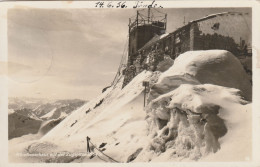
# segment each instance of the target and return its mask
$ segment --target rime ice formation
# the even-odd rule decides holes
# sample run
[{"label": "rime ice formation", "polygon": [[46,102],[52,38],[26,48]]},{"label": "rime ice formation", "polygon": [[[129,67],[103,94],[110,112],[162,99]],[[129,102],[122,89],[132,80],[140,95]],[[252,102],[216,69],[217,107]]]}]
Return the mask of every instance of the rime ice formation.
[{"label": "rime ice formation", "polygon": [[228,131],[226,124],[222,115],[229,114],[239,114],[228,110],[227,105],[242,105],[246,102],[239,97],[239,90],[225,87],[208,84],[200,85],[195,85],[183,84],[176,89],[166,94],[164,94],[151,101],[147,110],[149,117],[148,121],[149,123],[149,130],[152,137],[153,138],[150,147],[150,149],[158,153],[162,153],[169,149],[173,157],[180,157],[189,158],[197,160],[202,156],[212,152],[215,153],[221,148],[220,144],[218,140],[225,135]]}]

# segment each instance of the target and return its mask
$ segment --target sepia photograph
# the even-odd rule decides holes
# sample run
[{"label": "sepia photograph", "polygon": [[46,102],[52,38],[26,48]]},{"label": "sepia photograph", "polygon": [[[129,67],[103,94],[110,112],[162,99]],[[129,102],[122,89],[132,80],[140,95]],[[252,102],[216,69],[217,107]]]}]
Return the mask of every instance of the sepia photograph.
[{"label": "sepia photograph", "polygon": [[162,163],[183,162],[243,162],[248,163],[254,161],[253,106],[253,86],[255,86],[254,62],[253,25],[254,24],[252,7],[247,6],[237,7],[168,7],[158,1],[133,1],[131,6],[126,2],[92,1],[92,7],[67,8],[51,7],[37,7],[22,5],[15,5],[6,11],[6,43],[7,61],[1,65],[6,66],[7,96],[7,106],[9,110],[5,112],[7,123],[7,158],[9,164],[22,163],[149,163],[158,162]]}]

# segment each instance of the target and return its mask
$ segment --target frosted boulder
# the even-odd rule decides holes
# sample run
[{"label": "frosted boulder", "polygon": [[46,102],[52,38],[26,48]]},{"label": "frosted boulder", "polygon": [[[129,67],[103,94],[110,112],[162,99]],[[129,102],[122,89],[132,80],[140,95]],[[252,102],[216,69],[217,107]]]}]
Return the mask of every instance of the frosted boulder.
[{"label": "frosted boulder", "polygon": [[223,50],[208,50],[206,51],[189,51],[182,54],[175,60],[174,65],[161,75],[157,83],[152,87],[151,91],[150,100],[159,96],[157,95],[163,94],[175,89],[182,84],[205,84],[207,83],[226,87],[235,88],[239,89],[242,93],[243,97],[247,100],[251,101],[252,97],[252,86],[249,79],[240,62],[233,54],[227,51]]}]

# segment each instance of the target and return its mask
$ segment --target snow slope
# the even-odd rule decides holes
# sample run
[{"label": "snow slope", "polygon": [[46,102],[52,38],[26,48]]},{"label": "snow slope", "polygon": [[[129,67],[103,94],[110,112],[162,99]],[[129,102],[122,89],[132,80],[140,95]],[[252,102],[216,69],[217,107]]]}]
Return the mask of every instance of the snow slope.
[{"label": "snow slope", "polygon": [[[246,79],[240,65],[232,54],[226,51],[214,50],[212,51],[197,51],[185,53],[179,56],[172,67],[163,73],[143,71],[121,90],[123,79],[122,75],[118,82],[99,96],[75,111],[40,139],[29,145],[22,145],[31,153],[56,153],[60,152],[75,153],[86,153],[86,136],[90,137],[93,144],[97,147],[103,145],[103,152],[119,162],[179,161],[192,161],[196,160],[207,161],[242,161],[250,159],[251,125],[251,105],[243,99],[250,99],[250,86]],[[94,162],[99,161],[114,162],[96,150],[97,156],[90,160],[87,155],[74,157],[36,157],[25,160],[31,162]],[[141,83],[145,80],[150,81],[151,88],[147,107],[143,108],[143,92],[144,88]],[[230,73],[225,73],[222,69],[230,70]],[[216,73],[220,70],[220,74]]]},{"label": "snow slope", "polygon": [[57,119],[53,119],[45,121],[42,123],[38,131],[39,136],[40,135],[43,135],[47,133],[48,132],[62,121],[65,117],[61,117]]},{"label": "snow slope", "polygon": [[58,118],[63,119],[69,115],[71,113],[67,114],[66,112],[62,112],[62,109],[58,108],[60,109],[55,108],[46,114],[40,117],[42,120],[43,120],[60,119]]},{"label": "snow slope", "polygon": [[47,119],[52,117],[57,109],[58,108],[55,108],[51,110],[51,111],[40,117],[42,119]]},{"label": "snow slope", "polygon": [[[111,117],[113,118],[121,113],[118,110],[130,102],[141,94],[144,88],[141,81],[145,79],[145,78],[149,78],[152,74],[151,72],[143,72],[137,77],[127,86],[121,91],[121,85],[114,89],[111,87],[99,97],[90,102],[74,112],[61,123],[53,130],[43,137],[43,140],[48,139],[59,140],[64,137],[68,134],[70,134],[70,138],[76,138],[77,134],[82,133],[90,128],[94,125],[105,124],[103,123],[107,121],[111,122]],[[128,118],[128,114],[132,115],[132,111],[122,111],[121,114],[125,115],[126,118]],[[95,108],[95,106],[103,99],[104,99],[101,105]],[[76,121],[78,122],[71,127],[71,125]],[[59,137],[54,137],[53,134],[55,134]],[[117,125],[113,121],[114,126]],[[119,85],[123,83],[120,81]],[[88,114],[85,112],[89,110]],[[63,127],[70,127],[66,129]],[[113,113],[117,111],[119,113]],[[110,128],[109,126],[104,128]],[[124,122],[123,119],[120,121]],[[143,106],[143,101],[141,101]],[[112,126],[111,128],[116,128]],[[111,100],[112,97],[112,102]]]},{"label": "snow slope", "polygon": [[[146,143],[145,137],[147,133],[146,129],[147,123],[145,120],[146,114],[143,108],[143,90],[142,81],[152,77],[153,73],[145,71],[138,76],[128,85],[121,91],[123,77],[115,86],[108,89],[100,96],[85,105],[74,112],[44,136],[40,139],[39,143],[52,143],[56,146],[50,150],[54,151],[59,151],[60,149],[72,152],[78,151],[79,152],[86,152],[86,138],[88,135],[95,144],[100,144],[103,142],[107,143],[105,152],[119,161],[125,162],[128,156],[134,152],[144,143]],[[89,161],[89,159],[87,158],[81,161]],[[138,130],[135,129],[139,126]],[[119,154],[118,152],[123,152]]]}]

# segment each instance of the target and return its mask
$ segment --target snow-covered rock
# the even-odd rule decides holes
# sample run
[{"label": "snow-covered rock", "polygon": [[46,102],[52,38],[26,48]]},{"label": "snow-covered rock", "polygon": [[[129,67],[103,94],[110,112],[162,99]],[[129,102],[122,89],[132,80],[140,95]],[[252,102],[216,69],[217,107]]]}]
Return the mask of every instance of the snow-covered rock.
[{"label": "snow-covered rock", "polygon": [[252,97],[252,86],[249,79],[240,62],[233,54],[227,51],[223,50],[207,50],[205,51],[189,51],[182,54],[176,59],[173,66],[161,75],[157,84],[152,88],[151,93],[152,98],[156,98],[160,94],[166,93],[176,88],[181,84],[187,83],[188,84],[211,84],[218,85],[226,87],[235,88],[239,89],[247,100],[251,101]]},{"label": "snow-covered rock", "polygon": [[[136,159],[146,161],[152,156],[153,161],[171,160],[170,159],[180,160],[184,159],[189,160],[196,160],[200,159],[209,160],[221,160],[220,155],[217,157],[213,156],[220,150],[228,150],[228,148],[233,148],[224,159],[227,160],[244,160],[250,156],[251,147],[249,147],[251,135],[250,131],[251,129],[251,107],[245,99],[251,100],[252,96],[252,87],[248,78],[239,61],[230,52],[221,50],[211,50],[207,51],[193,51],[187,52],[179,56],[175,61],[173,66],[168,70],[160,75],[158,82],[153,85],[150,92],[148,101],[150,105],[145,109],[148,115],[149,133],[151,137],[150,145],[145,149],[148,151],[140,153],[142,154]],[[243,143],[241,147],[246,150],[242,153],[239,147],[236,148],[234,144]],[[231,142],[231,138],[237,139],[235,143]],[[240,129],[236,127],[244,127]]]}]

